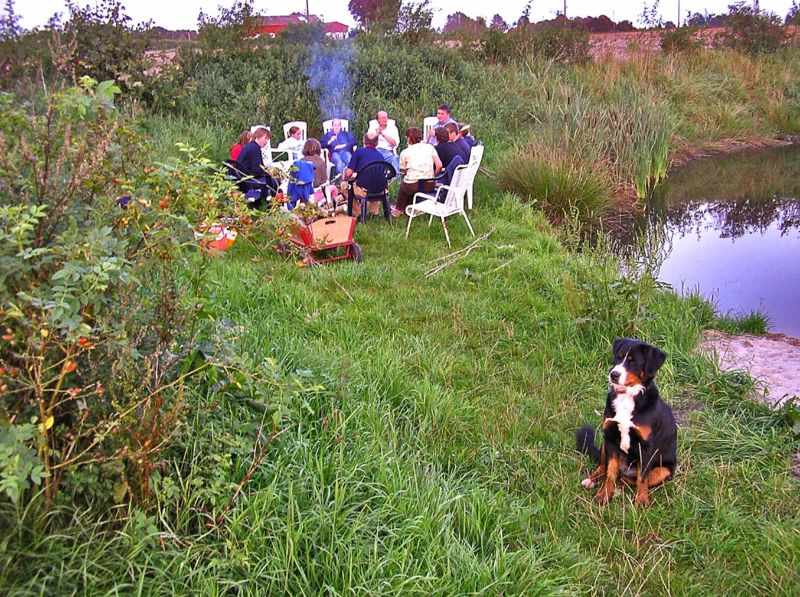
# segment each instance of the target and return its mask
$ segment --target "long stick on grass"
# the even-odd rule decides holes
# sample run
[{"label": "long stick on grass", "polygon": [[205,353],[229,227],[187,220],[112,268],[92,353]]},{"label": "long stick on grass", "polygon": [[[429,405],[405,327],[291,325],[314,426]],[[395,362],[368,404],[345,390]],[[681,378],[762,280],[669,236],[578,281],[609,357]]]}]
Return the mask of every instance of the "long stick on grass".
[{"label": "long stick on grass", "polygon": [[443,262],[426,272],[425,277],[430,277],[453,264],[460,259],[468,255],[471,251],[477,247],[479,243],[486,239],[496,230],[493,228],[488,232],[472,241],[468,246],[455,252],[440,258],[438,260]]}]

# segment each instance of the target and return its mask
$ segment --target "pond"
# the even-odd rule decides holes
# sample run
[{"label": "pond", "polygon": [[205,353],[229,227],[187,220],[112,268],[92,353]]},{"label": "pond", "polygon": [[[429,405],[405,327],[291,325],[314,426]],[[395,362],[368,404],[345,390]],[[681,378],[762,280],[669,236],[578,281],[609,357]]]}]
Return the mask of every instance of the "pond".
[{"label": "pond", "polygon": [[800,147],[791,147],[703,159],[672,172],[666,184],[660,187],[648,201],[646,215],[629,229],[629,238],[643,239],[647,252],[659,261],[658,278],[680,293],[697,291],[716,305],[720,313],[733,315],[748,314],[756,310],[768,316],[770,331],[800,337]]}]

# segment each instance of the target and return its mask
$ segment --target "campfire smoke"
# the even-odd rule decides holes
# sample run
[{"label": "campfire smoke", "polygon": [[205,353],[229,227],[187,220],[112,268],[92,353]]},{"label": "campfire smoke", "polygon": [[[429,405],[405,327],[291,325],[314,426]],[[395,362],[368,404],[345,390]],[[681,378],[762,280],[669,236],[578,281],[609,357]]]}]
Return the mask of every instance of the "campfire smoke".
[{"label": "campfire smoke", "polygon": [[355,56],[355,49],[352,40],[346,40],[342,42],[315,43],[311,49],[311,61],[306,70],[310,88],[317,93],[322,119],[339,118],[353,119],[352,107],[353,90],[351,77],[347,71]]}]

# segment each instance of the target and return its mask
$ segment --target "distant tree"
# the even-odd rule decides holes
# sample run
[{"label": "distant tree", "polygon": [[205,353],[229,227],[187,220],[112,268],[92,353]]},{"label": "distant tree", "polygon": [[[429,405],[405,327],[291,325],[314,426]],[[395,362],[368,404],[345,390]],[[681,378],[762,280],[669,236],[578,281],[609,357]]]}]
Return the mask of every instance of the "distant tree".
[{"label": "distant tree", "polygon": [[522,12],[519,18],[515,23],[515,27],[519,29],[523,29],[527,27],[531,23],[530,18],[530,13],[532,5],[532,0],[528,0],[528,1],[524,7]]},{"label": "distant tree", "polygon": [[697,27],[717,27],[724,26],[727,19],[727,15],[710,13],[707,10],[703,13],[687,11],[687,15],[684,21],[685,25]]},{"label": "distant tree", "polygon": [[229,8],[218,6],[218,14],[215,16],[205,13],[201,10],[198,16],[198,22],[199,42],[202,49],[212,51],[225,48],[234,48],[240,46],[242,40],[246,35],[255,33],[253,0],[235,0]]},{"label": "distant tree", "polygon": [[605,15],[601,15],[597,17],[591,17],[577,18],[570,20],[573,25],[591,33],[598,33],[614,31],[616,27],[613,21]]},{"label": "distant tree", "polygon": [[654,0],[652,4],[648,6],[647,1],[643,2],[643,6],[642,11],[639,17],[640,22],[647,28],[659,28],[663,26],[663,20],[659,12],[659,8],[660,0]]},{"label": "distant tree", "polygon": [[325,39],[324,24],[318,21],[306,22],[289,23],[284,30],[280,32],[279,39],[285,43],[298,45],[305,47],[310,47],[316,43],[320,43]]},{"label": "distant tree", "polygon": [[501,31],[505,31],[508,29],[508,25],[505,21],[499,14],[495,14],[491,21],[490,28]]},{"label": "distant tree", "polygon": [[633,23],[629,20],[622,20],[615,25],[615,30],[622,32],[629,32],[635,30]]},{"label": "distant tree", "polygon": [[734,49],[751,54],[768,53],[774,52],[786,44],[789,35],[781,25],[781,20],[777,15],[759,10],[757,5],[751,6],[745,2],[737,2],[729,6],[729,13],[726,22],[726,30],[722,39],[724,44]]},{"label": "distant tree", "polygon": [[448,16],[443,32],[446,34],[455,34],[459,33],[464,34],[482,34],[488,29],[485,20],[481,17],[474,19],[460,12],[458,12]]},{"label": "distant tree", "polygon": [[800,25],[800,5],[794,0],[785,18],[785,24],[790,25]]},{"label": "distant tree", "polygon": [[129,88],[140,77],[144,67],[145,52],[151,43],[147,32],[151,27],[151,22],[132,25],[123,5],[117,0],[101,0],[94,6],[81,6],[68,0],[66,4],[69,14],[68,20],[64,25],[64,33],[67,38],[74,40],[74,48],[68,63],[76,80],[85,75],[100,81],[114,79],[124,88]]},{"label": "distant tree", "polygon": [[462,28],[467,20],[471,20],[468,16],[461,12],[457,12],[447,16],[445,24],[443,28],[443,33],[448,34],[454,33]]},{"label": "distant tree", "polygon": [[417,2],[404,2],[399,10],[396,28],[396,31],[401,34],[407,39],[411,41],[420,41],[429,37],[431,32],[431,25],[433,17],[433,9],[430,4],[430,0],[420,0]]},{"label": "distant tree", "polygon": [[377,33],[383,33],[394,30],[397,25],[399,13],[401,5],[401,0],[350,0],[348,6],[349,11],[362,28],[367,31]]},{"label": "distant tree", "polygon": [[14,4],[13,0],[6,0],[4,11],[2,17],[0,17],[0,41],[12,41],[17,39],[23,34],[23,29],[20,24],[21,17],[15,13]]}]

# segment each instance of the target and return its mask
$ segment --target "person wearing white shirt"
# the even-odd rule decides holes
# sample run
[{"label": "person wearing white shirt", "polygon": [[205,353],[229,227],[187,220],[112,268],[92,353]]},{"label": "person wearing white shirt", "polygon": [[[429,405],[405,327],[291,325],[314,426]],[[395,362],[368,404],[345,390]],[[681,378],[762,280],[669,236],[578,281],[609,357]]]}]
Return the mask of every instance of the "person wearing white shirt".
[{"label": "person wearing white shirt", "polygon": [[387,162],[391,163],[399,174],[399,160],[396,149],[399,141],[399,132],[395,124],[389,122],[388,113],[385,111],[379,111],[376,116],[376,120],[372,122],[368,132],[376,134],[378,137],[377,149]]},{"label": "person wearing white shirt", "polygon": [[282,151],[286,151],[288,154],[288,160],[290,163],[302,158],[302,150],[305,142],[302,139],[302,132],[300,128],[296,126],[292,126],[289,130],[289,136],[277,146],[277,150]]}]

